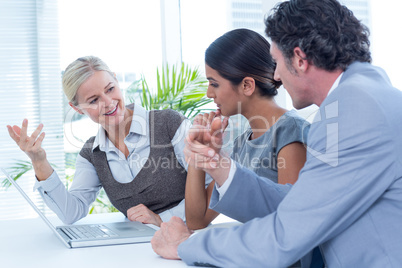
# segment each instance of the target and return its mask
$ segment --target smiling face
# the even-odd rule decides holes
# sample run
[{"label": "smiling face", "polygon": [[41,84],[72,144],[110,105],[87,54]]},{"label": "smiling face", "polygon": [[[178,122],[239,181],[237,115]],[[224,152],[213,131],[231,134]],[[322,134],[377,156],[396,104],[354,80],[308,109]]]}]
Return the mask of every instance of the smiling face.
[{"label": "smiling face", "polygon": [[93,75],[86,80],[79,88],[76,95],[76,99],[79,105],[75,106],[71,105],[76,111],[82,114],[85,114],[95,122],[101,124],[105,129],[109,129],[110,127],[117,126],[124,121],[125,106],[123,97],[120,90],[117,80],[112,75],[105,71],[96,71]]},{"label": "smiling face", "polygon": [[221,111],[221,114],[225,116],[231,116],[240,113],[239,106],[241,102],[241,95],[238,88],[233,86],[231,82],[219,75],[220,74],[205,63],[206,72],[206,76],[209,83],[207,93],[207,98],[213,98],[218,107]]}]

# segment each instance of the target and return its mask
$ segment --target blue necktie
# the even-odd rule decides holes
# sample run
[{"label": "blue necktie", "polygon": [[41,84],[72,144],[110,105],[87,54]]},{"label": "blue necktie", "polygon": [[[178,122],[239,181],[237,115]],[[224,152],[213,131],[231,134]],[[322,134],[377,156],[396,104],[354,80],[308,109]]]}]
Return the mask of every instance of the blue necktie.
[{"label": "blue necktie", "polygon": [[310,268],[323,268],[324,266],[323,258],[322,257],[319,247],[315,247],[313,251],[312,259],[311,263]]}]

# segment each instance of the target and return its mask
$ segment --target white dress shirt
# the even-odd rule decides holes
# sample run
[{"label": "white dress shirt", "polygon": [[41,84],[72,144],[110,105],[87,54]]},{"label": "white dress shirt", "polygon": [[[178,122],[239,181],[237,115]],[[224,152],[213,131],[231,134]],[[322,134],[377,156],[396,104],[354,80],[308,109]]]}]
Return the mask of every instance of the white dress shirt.
[{"label": "white dress shirt", "polygon": [[[63,222],[68,223],[72,223],[86,216],[90,206],[95,200],[102,186],[99,179],[94,166],[82,156],[78,155],[76,161],[76,169],[73,182],[68,192],[55,171],[47,180],[35,182],[34,189],[37,189],[47,205],[52,209]],[[149,112],[139,105],[135,105],[132,121],[129,133],[125,139],[125,143],[129,151],[127,159],[123,153],[115,147],[113,143],[108,139],[104,129],[100,128],[93,143],[93,149],[99,146],[100,150],[105,152],[111,172],[115,180],[121,183],[128,183],[133,181],[142,168],[149,156],[150,150],[149,127]],[[191,124],[189,120],[185,119],[177,130],[172,140],[172,143],[176,157],[180,164],[187,170],[188,165],[185,160],[183,153],[185,136]],[[185,220],[184,199],[178,205],[159,214],[163,222],[167,221],[173,216],[177,216]]]}]

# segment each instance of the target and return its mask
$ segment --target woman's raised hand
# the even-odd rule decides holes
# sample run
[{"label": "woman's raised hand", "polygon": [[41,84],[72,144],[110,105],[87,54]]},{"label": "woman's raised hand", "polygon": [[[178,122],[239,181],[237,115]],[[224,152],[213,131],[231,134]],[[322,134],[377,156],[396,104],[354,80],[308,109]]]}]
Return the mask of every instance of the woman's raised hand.
[{"label": "woman's raised hand", "polygon": [[[193,139],[204,145],[209,145],[214,148],[218,153],[222,144],[220,144],[222,134],[228,125],[228,117],[225,117],[222,121],[221,116],[219,109],[215,112],[213,111],[209,113],[201,114],[196,116],[193,122],[193,127],[194,128],[190,129],[190,137],[187,138]],[[191,134],[196,134],[192,136]],[[213,144],[216,146],[211,146]]]},{"label": "woman's raised hand", "polygon": [[[200,114],[195,117],[193,124],[196,125],[200,125],[205,127],[210,128],[212,122],[216,117],[221,118],[221,115],[220,110],[216,110],[218,111],[213,111],[209,113]],[[222,121],[222,127],[221,131],[223,132],[226,128],[228,125],[228,117],[225,117]]]},{"label": "woman's raised hand", "polygon": [[14,126],[7,125],[7,127],[10,137],[15,141],[22,151],[26,153],[32,162],[40,162],[46,160],[46,154],[45,150],[41,146],[43,140],[45,136],[45,132],[41,132],[43,128],[43,124],[39,124],[35,131],[29,137],[27,133],[28,124],[28,120],[24,119],[22,123],[22,127],[14,125]]},{"label": "woman's raised hand", "polygon": [[39,124],[35,131],[29,136],[27,135],[28,121],[27,119],[24,119],[21,127],[14,125],[15,126],[6,125],[10,136],[13,139],[23,152],[25,152],[31,160],[35,171],[35,174],[38,180],[46,180],[53,173],[53,169],[47,159],[45,150],[42,147],[42,142],[45,136],[45,132],[41,132],[43,128],[43,124]]}]

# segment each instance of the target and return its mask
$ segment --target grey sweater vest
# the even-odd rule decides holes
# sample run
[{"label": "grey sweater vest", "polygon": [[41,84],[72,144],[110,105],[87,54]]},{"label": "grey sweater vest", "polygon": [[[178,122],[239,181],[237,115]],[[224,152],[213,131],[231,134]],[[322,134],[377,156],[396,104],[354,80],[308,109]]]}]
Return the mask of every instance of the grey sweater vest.
[{"label": "grey sweater vest", "polygon": [[180,164],[176,158],[171,141],[184,118],[178,113],[172,110],[154,110],[149,112],[150,154],[143,167],[134,180],[129,183],[119,183],[113,177],[108,164],[106,154],[97,147],[92,151],[92,147],[95,137],[91,137],[86,143],[80,153],[80,155],[89,161],[95,168],[100,181],[110,201],[116,208],[127,216],[127,209],[142,203],[155,213],[160,213],[175,206],[184,199],[186,176],[186,171]]}]

